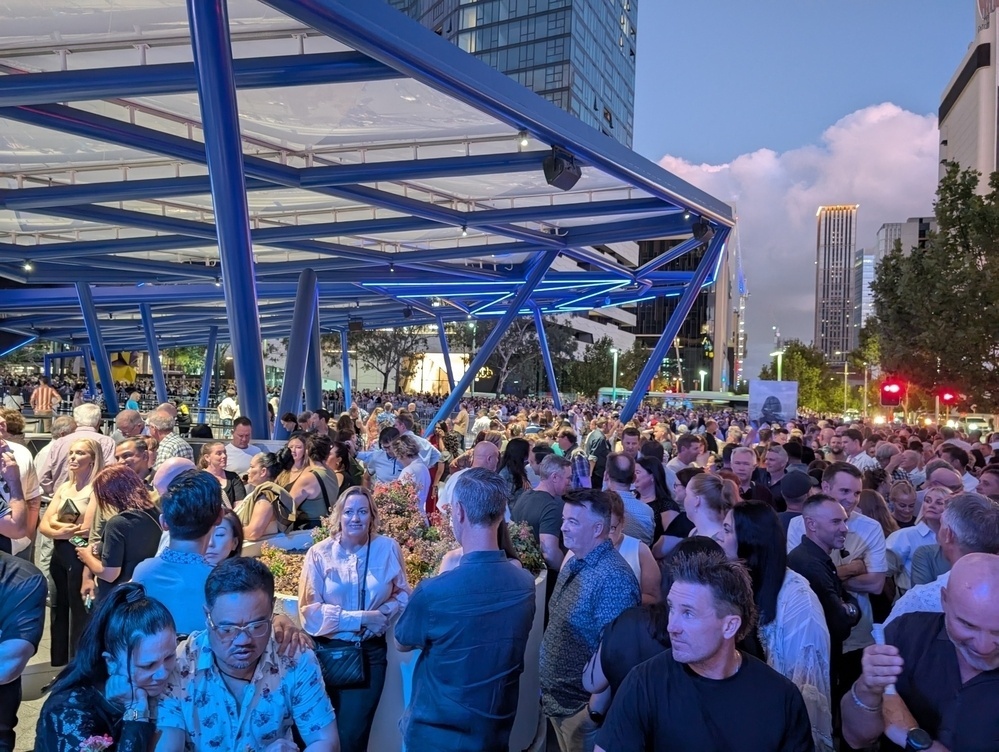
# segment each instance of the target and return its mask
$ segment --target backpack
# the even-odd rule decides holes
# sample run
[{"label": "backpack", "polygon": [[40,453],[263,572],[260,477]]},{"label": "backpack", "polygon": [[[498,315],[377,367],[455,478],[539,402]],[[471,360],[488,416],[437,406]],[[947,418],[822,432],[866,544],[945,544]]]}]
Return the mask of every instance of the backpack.
[{"label": "backpack", "polygon": [[287,490],[272,481],[267,481],[256,487],[240,504],[234,511],[244,526],[249,524],[256,502],[262,499],[271,505],[278,530],[281,534],[300,529],[307,519],[298,520],[297,508]]}]

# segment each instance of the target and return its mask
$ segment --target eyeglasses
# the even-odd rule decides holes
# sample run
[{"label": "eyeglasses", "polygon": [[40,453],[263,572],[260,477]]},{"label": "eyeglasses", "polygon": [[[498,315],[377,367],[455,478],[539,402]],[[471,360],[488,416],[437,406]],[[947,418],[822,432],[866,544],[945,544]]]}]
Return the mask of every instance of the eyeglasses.
[{"label": "eyeglasses", "polygon": [[231,625],[227,624],[219,626],[214,623],[210,614],[207,614],[207,620],[208,624],[221,640],[225,642],[232,642],[240,633],[244,633],[251,638],[257,639],[269,635],[271,628],[272,616],[262,620],[255,621],[245,625]]}]

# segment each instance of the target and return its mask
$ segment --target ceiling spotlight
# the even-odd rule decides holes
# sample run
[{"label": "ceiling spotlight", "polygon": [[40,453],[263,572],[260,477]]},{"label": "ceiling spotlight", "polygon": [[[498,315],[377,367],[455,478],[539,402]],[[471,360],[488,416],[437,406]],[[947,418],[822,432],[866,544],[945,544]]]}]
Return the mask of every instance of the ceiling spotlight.
[{"label": "ceiling spotlight", "polygon": [[108,317],[109,321],[112,320],[113,320],[113,313],[109,312]]},{"label": "ceiling spotlight", "polygon": [[521,130],[518,135],[519,143],[520,146],[526,148],[529,144],[529,139],[527,131]]},{"label": "ceiling spotlight", "polygon": [[222,286],[222,282],[221,277],[216,276],[214,283],[216,287],[220,287]]},{"label": "ceiling spotlight", "polygon": [[390,273],[394,273],[395,272],[395,268],[394,263],[390,263],[389,266],[389,271]]},{"label": "ceiling spotlight", "polygon": [[685,211],[683,216],[684,220],[689,220],[691,216],[689,211]]},{"label": "ceiling spotlight", "polygon": [[403,317],[407,319],[411,318],[413,314],[413,309],[408,306],[404,308],[403,313]]},{"label": "ceiling spotlight", "polygon": [[467,229],[467,225],[462,225],[461,230],[462,237],[467,237],[468,232]]},{"label": "ceiling spotlight", "polygon": [[25,261],[22,266],[22,268],[25,272],[29,272],[33,271],[34,267],[30,261]]}]

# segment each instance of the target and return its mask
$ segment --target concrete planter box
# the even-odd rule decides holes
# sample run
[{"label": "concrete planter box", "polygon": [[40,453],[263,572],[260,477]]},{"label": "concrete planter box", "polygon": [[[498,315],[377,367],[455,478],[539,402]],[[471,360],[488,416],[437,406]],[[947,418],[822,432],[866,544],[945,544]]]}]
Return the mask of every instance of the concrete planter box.
[{"label": "concrete planter box", "polygon": [[[404,748],[398,725],[412,694],[413,675],[420,650],[400,654],[394,647],[394,630],[390,629],[387,638],[388,645],[386,682],[375,717],[368,750],[372,752],[402,752]],[[536,579],[536,611],[526,650],[524,671],[521,676],[518,709],[510,740],[510,752],[520,752],[532,746],[540,729],[544,729],[540,716],[539,656],[543,632],[546,572],[542,572]],[[278,593],[276,597],[275,613],[284,613],[298,625],[298,596]]]}]

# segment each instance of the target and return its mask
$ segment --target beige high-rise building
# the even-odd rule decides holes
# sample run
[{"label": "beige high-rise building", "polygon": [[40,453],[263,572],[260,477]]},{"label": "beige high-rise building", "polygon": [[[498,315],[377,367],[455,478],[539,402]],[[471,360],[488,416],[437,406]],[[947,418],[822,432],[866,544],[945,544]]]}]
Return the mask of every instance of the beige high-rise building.
[{"label": "beige high-rise building", "polygon": [[857,213],[860,205],[848,204],[843,205],[819,206],[817,213],[816,272],[816,297],[814,335],[813,344],[821,350],[830,363],[842,363],[853,342],[853,270],[856,248]]},{"label": "beige high-rise building", "polygon": [[997,151],[997,92],[999,88],[999,69],[996,64],[996,57],[999,46],[999,20],[996,13],[997,0],[964,0],[966,8],[973,5],[975,17],[974,37],[943,94],[938,114],[941,162],[954,161],[964,167],[978,170],[982,175],[979,185],[979,193],[987,193],[990,174],[999,168],[999,155]]}]

